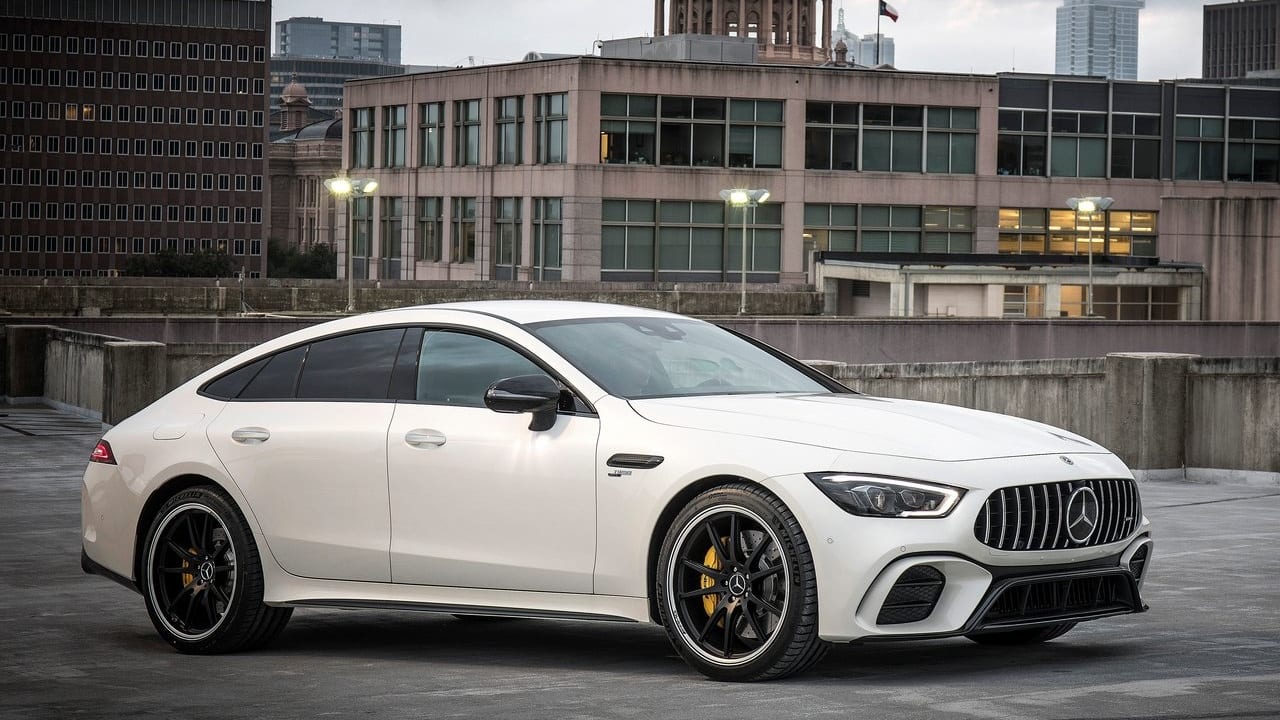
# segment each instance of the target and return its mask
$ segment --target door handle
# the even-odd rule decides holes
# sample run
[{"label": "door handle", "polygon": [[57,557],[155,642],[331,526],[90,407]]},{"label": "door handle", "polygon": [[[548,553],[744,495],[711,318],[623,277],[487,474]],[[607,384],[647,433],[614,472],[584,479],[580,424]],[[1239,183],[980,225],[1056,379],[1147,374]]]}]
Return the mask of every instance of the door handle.
[{"label": "door handle", "polygon": [[243,444],[259,444],[267,441],[270,437],[270,433],[267,429],[259,427],[245,427],[234,430],[231,434],[232,440]]},{"label": "door handle", "polygon": [[419,448],[422,448],[445,445],[446,441],[445,435],[436,430],[426,429],[415,429],[408,431],[405,435],[405,441],[408,445]]}]

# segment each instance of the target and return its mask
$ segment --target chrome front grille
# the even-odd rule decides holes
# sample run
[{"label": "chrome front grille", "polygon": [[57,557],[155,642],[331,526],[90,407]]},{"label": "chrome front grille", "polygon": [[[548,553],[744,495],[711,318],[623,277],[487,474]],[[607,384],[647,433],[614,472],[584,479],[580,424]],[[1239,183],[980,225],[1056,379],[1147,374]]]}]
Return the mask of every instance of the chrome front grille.
[{"label": "chrome front grille", "polygon": [[1027,485],[1000,489],[992,493],[978,514],[974,528],[976,538],[986,545],[1000,550],[1031,551],[1085,547],[1112,543],[1127,537],[1136,530],[1141,517],[1141,503],[1134,481],[1126,479],[1100,479]]}]

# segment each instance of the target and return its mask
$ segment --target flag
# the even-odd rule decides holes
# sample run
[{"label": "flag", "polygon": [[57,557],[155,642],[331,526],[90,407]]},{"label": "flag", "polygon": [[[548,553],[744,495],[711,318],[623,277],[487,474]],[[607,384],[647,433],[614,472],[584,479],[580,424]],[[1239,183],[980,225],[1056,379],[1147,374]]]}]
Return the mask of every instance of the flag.
[{"label": "flag", "polygon": [[896,23],[899,17],[899,13],[887,2],[884,0],[880,0],[879,5],[879,14],[888,17]]}]

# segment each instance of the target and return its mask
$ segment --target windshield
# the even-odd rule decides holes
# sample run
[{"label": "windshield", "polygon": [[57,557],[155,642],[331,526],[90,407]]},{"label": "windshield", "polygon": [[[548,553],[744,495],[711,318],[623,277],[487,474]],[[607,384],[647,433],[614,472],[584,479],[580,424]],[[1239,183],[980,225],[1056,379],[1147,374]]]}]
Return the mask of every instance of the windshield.
[{"label": "windshield", "polygon": [[599,319],[548,322],[529,326],[532,332],[613,395],[629,399],[717,394],[831,392],[826,386],[764,350],[712,324],[693,320],[656,318],[605,318]]}]

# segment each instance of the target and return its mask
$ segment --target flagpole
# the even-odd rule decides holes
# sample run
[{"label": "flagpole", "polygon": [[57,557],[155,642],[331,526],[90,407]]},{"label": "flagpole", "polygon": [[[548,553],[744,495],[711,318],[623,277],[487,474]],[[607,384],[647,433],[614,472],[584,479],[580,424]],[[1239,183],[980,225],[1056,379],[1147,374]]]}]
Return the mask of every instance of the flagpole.
[{"label": "flagpole", "polygon": [[876,43],[875,66],[878,66],[881,62],[881,33],[880,29],[881,5],[881,0],[877,0],[877,14],[876,37]]}]

